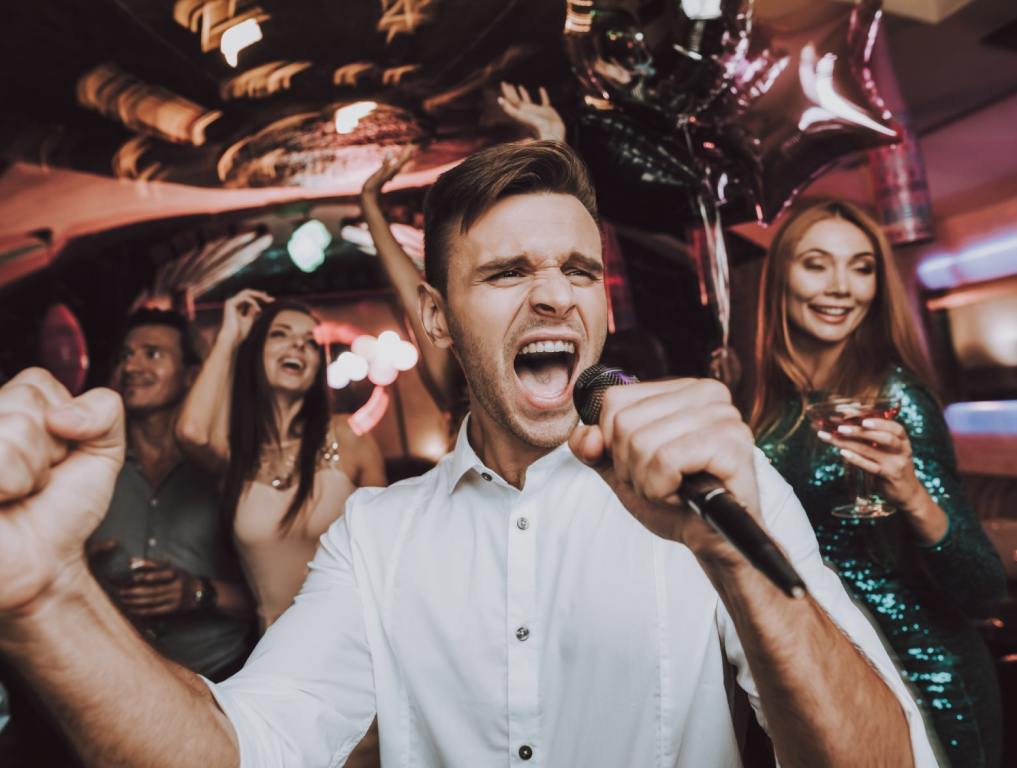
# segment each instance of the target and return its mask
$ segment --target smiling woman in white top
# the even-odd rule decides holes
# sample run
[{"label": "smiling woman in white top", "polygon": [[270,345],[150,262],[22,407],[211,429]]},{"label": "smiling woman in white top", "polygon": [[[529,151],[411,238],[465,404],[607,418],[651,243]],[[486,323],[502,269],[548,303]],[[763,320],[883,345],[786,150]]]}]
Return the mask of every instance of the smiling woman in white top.
[{"label": "smiling woman in white top", "polygon": [[355,435],[344,416],[330,414],[323,351],[313,338],[316,321],[308,308],[295,302],[274,301],[265,293],[246,289],[225,302],[223,322],[214,345],[184,405],[176,430],[183,448],[214,470],[224,471],[223,500],[247,575],[256,597],[262,629],[266,628],[287,608],[303,582],[321,534],[342,514],[346,499],[357,486],[385,484],[381,455],[371,437]]}]

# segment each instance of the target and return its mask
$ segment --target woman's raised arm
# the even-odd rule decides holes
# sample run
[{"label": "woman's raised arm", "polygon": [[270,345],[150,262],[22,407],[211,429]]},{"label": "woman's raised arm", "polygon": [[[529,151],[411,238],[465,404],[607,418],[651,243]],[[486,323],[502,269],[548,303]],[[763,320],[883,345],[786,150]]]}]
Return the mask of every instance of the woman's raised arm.
[{"label": "woman's raised arm", "polygon": [[223,321],[214,344],[185,400],[177,421],[175,433],[182,450],[211,471],[221,471],[229,461],[229,425],[234,367],[237,350],[250,331],[252,325],[261,310],[261,304],[272,300],[271,296],[259,291],[244,289],[224,303]]}]

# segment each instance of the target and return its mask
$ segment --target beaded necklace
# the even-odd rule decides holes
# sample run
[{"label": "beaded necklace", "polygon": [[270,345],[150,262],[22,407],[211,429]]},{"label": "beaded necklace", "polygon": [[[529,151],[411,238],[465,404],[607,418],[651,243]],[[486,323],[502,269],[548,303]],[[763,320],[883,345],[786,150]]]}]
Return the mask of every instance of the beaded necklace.
[{"label": "beaded necklace", "polygon": [[[268,478],[268,483],[274,490],[285,491],[292,487],[296,476],[296,462],[299,451],[299,439],[292,439],[283,442],[263,452],[260,463],[260,468],[264,477]],[[330,432],[328,441],[318,454],[317,468],[323,468],[327,466],[336,467],[339,461],[339,443]],[[280,455],[277,459],[270,458],[269,453]],[[295,444],[296,448],[291,451],[288,447]]]}]

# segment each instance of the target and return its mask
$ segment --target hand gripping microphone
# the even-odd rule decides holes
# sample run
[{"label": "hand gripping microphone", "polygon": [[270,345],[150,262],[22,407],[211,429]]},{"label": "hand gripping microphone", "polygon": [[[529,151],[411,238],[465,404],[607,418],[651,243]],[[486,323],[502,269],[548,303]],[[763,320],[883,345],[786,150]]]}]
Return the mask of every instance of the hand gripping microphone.
[{"label": "hand gripping microphone", "polygon": [[[749,562],[786,594],[793,598],[801,598],[808,592],[801,578],[773,541],[748,512],[723,485],[719,479],[706,472],[685,475],[677,492],[680,498],[744,555]],[[573,394],[575,406],[584,424],[593,425],[599,422],[604,392],[610,387],[637,383],[638,379],[618,369],[595,364],[583,371],[577,379]]]}]

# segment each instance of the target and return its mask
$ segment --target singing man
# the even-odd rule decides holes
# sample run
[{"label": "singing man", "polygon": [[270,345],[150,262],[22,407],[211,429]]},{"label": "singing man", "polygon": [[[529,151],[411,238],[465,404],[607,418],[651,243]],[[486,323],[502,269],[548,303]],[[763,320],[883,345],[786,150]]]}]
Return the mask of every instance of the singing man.
[{"label": "singing man", "polygon": [[[124,449],[121,409],[112,393],[96,389],[73,400],[48,374],[28,370],[0,390],[0,650],[25,670],[86,760],[97,766],[340,766],[378,713],[382,762],[390,766],[660,766],[690,768],[739,765],[724,673],[729,667],[767,730],[782,766],[936,765],[921,717],[872,629],[820,558],[810,524],[789,487],[754,449],[753,439],[720,383],[689,378],[609,389],[597,426],[578,426],[571,394],[576,375],[599,358],[608,323],[593,188],[579,159],[563,145],[538,142],[501,146],[475,154],[437,180],[426,202],[426,283],[420,287],[420,313],[431,344],[451,350],[464,370],[472,408],[453,451],[427,474],[383,489],[360,490],[324,538],[296,603],[270,628],[241,672],[216,686],[162,659],[134,634],[89,576],[80,547],[105,511]],[[683,475],[702,470],[717,476],[782,546],[810,589],[806,599],[788,599],[676,497]]]}]

